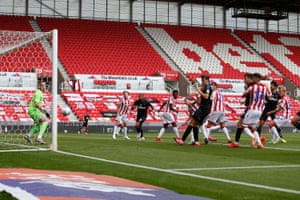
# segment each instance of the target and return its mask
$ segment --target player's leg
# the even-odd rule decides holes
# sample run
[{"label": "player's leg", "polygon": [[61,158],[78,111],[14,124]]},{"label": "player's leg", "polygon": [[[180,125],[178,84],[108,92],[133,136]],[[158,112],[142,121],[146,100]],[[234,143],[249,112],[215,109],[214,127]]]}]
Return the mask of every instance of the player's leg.
[{"label": "player's leg", "polygon": [[39,120],[40,118],[40,111],[36,109],[37,110],[30,110],[29,113],[30,117],[33,119],[34,123],[34,124],[31,128],[28,134],[25,135],[24,138],[28,143],[32,143],[32,139],[31,139],[33,134],[38,132],[40,128]]},{"label": "player's leg", "polygon": [[284,118],[281,118],[273,120],[275,121],[275,126],[279,136],[279,141],[283,143],[287,143],[287,142],[286,138],[285,140],[282,134],[281,128],[279,128],[289,123],[291,121],[288,119]]},{"label": "player's leg", "polygon": [[125,140],[129,140],[130,138],[128,136],[128,130],[127,125],[128,119],[127,115],[123,115],[122,118],[122,124],[123,128],[124,138]]},{"label": "player's leg", "polygon": [[42,138],[43,138],[43,136],[48,126],[49,120],[42,112],[40,115],[40,130],[36,141],[40,143],[41,144],[45,144],[45,143]]},{"label": "player's leg", "polygon": [[274,120],[269,123],[269,127],[272,135],[272,141],[270,141],[274,144],[278,143],[279,142],[279,138],[280,138],[279,134],[277,130],[276,122],[274,121],[277,119]]},{"label": "player's leg", "polygon": [[234,142],[228,145],[228,147],[233,148],[239,147],[240,146],[239,143],[240,138],[243,131],[243,126],[242,128],[243,121],[246,113],[246,109],[243,114],[240,117],[240,118],[237,123],[236,133],[235,134],[235,138]]},{"label": "player's leg", "polygon": [[112,138],[115,140],[117,136],[118,134],[119,136],[119,132],[121,129],[121,123],[120,122],[121,118],[119,115],[116,119],[116,121],[113,132]]},{"label": "player's leg", "polygon": [[161,138],[167,129],[170,121],[172,121],[172,119],[170,115],[170,113],[164,112],[161,117],[164,122],[163,121],[163,125],[159,132],[157,138],[156,136],[156,141],[160,142],[161,140]]},{"label": "player's leg", "polygon": [[226,127],[224,122],[220,122],[220,127],[224,133],[226,137],[228,143],[232,143],[231,136],[230,138],[229,132],[227,128],[228,127]]},{"label": "player's leg", "polygon": [[210,132],[219,128],[219,126],[216,122],[216,118],[217,116],[213,114],[215,113],[210,113],[208,117],[207,122],[204,126],[204,128],[201,127],[201,129],[202,131],[205,127],[206,134],[208,138],[209,141],[216,141],[216,138],[215,138],[209,135],[212,133]]},{"label": "player's leg", "polygon": [[292,125],[298,129],[299,131],[300,129],[300,110],[294,117],[293,115],[293,119],[291,121]]}]

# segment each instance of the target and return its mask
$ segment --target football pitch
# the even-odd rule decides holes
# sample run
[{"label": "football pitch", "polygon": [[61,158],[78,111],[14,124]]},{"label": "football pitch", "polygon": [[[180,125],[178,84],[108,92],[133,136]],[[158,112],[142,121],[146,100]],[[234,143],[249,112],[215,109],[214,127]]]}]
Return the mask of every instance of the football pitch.
[{"label": "football pitch", "polygon": [[139,142],[135,140],[136,133],[128,133],[132,140],[125,140],[120,135],[117,140],[113,141],[110,134],[91,133],[87,135],[74,133],[58,134],[58,152],[47,151],[23,152],[1,152],[0,160],[1,168],[25,168],[55,170],[78,171],[109,175],[128,179],[161,187],[183,194],[187,194],[214,199],[253,199],[257,200],[280,199],[300,199],[300,133],[284,133],[288,143],[269,144],[270,135],[266,134],[267,140],[264,149],[258,149],[250,148],[250,138],[243,134],[241,140],[241,147],[233,149],[227,147],[227,142],[224,135],[220,133],[215,133],[211,135],[217,138],[217,142],[210,142],[206,145],[202,143],[200,147],[195,147],[187,144],[180,146],[173,141],[174,133],[165,133],[162,142],[155,142],[156,134],[145,134],[146,140]]}]

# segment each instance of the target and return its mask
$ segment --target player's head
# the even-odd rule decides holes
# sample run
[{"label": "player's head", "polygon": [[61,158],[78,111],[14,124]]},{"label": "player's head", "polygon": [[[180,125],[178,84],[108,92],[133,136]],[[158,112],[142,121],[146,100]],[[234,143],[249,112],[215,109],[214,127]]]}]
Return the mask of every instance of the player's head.
[{"label": "player's head", "polygon": [[174,89],[176,90],[173,90],[172,94],[174,98],[177,98],[179,94],[178,90]]},{"label": "player's head", "polygon": [[218,85],[216,82],[212,82],[211,85],[212,89],[215,90],[217,89]]},{"label": "player's head", "polygon": [[251,73],[245,73],[244,76],[244,83],[247,85],[251,83],[252,83],[253,79],[253,74]]},{"label": "player's head", "polygon": [[139,94],[139,99],[142,100],[144,100],[144,94],[142,93]]},{"label": "player's head", "polygon": [[44,81],[40,82],[39,87],[39,88],[42,92],[46,91],[46,82],[42,82]]},{"label": "player's head", "polygon": [[128,98],[129,94],[129,92],[127,91],[123,91],[123,96],[126,98]]},{"label": "player's head", "polygon": [[270,86],[271,90],[276,90],[278,86],[278,83],[275,81],[273,80],[270,82]]},{"label": "player's head", "polygon": [[282,85],[279,85],[278,88],[278,92],[281,97],[285,95],[286,93],[286,87]]},{"label": "player's head", "polygon": [[257,73],[254,73],[253,76],[253,82],[255,83],[259,83],[262,78],[261,74]]},{"label": "player's head", "polygon": [[205,86],[209,84],[209,81],[210,79],[208,75],[202,75],[201,78],[202,85]]}]

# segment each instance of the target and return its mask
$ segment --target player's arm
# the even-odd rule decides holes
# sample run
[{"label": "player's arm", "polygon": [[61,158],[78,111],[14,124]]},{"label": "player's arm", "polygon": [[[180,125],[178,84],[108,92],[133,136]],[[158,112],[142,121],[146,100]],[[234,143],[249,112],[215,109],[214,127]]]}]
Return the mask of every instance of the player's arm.
[{"label": "player's arm", "polygon": [[164,101],[164,102],[160,107],[158,110],[158,112],[160,112],[162,108],[166,105],[166,101]]},{"label": "player's arm", "polygon": [[268,117],[270,115],[271,115],[275,114],[283,109],[283,105],[280,103],[279,102],[277,108],[271,111],[267,112]]},{"label": "player's arm", "polygon": [[208,99],[210,94],[210,92],[211,91],[207,90],[204,92],[200,89],[202,88],[197,87],[197,90],[201,97],[201,98]]},{"label": "player's arm", "polygon": [[132,111],[133,110],[137,107],[136,103],[137,105],[137,101],[135,101],[133,105],[132,105],[130,110]]},{"label": "player's arm", "polygon": [[121,115],[120,114],[120,110],[122,102],[120,100],[117,105],[117,116]]}]

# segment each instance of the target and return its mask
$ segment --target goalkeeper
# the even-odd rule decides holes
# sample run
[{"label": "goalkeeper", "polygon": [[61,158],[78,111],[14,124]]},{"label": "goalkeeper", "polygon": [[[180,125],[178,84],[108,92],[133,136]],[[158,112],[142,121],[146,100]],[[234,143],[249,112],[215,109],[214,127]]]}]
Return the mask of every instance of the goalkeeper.
[{"label": "goalkeeper", "polygon": [[47,128],[50,116],[48,112],[42,109],[43,101],[43,94],[46,90],[46,83],[42,81],[39,85],[39,88],[35,91],[28,109],[28,113],[33,120],[34,124],[28,134],[24,136],[24,138],[28,143],[32,143],[32,139],[31,139],[33,134],[39,131],[39,133],[36,140],[39,144],[45,144],[45,143],[42,138]]}]

